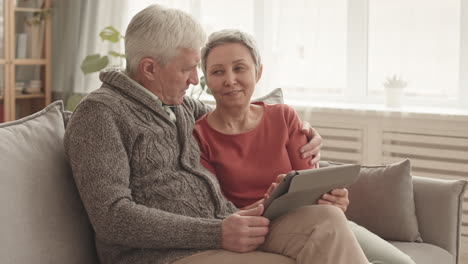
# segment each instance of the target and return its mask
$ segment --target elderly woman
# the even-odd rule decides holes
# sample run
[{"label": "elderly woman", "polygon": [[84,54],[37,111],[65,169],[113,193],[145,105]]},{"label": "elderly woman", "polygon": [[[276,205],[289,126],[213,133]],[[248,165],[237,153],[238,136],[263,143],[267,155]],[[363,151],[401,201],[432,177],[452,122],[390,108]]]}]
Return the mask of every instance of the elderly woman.
[{"label": "elderly woman", "polygon": [[[216,109],[200,118],[196,123],[194,135],[199,144],[203,166],[217,176],[224,195],[239,208],[248,208],[263,202],[264,197],[273,189],[278,179],[275,175],[287,173],[292,170],[311,169],[309,163],[300,157],[299,147],[305,144],[306,139],[300,132],[300,120],[292,108],[284,104],[268,105],[261,102],[251,104],[251,98],[256,84],[261,78],[263,69],[258,49],[253,38],[247,34],[237,30],[222,30],[211,34],[201,54],[202,68],[208,86],[216,101]],[[363,228],[351,223],[352,228],[369,260],[378,263],[414,263],[409,257],[390,244]],[[318,204],[330,204],[340,207],[344,213],[349,203],[347,189],[335,189],[329,194],[324,194]]]}]

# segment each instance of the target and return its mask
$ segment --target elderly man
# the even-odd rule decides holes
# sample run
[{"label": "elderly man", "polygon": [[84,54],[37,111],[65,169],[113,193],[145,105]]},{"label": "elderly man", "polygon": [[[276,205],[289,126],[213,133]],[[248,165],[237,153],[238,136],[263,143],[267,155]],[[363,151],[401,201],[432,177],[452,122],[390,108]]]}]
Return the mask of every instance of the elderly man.
[{"label": "elderly man", "polygon": [[[193,122],[210,109],[200,102],[184,95],[189,85],[198,83],[197,68],[200,58],[200,48],[205,40],[205,34],[198,22],[182,11],[154,5],[143,10],[134,17],[127,29],[125,43],[127,62],[127,72],[111,70],[100,73],[103,85],[82,101],[75,111],[67,127],[64,143],[71,164],[77,187],[94,229],[98,255],[102,263],[293,263],[366,263],[365,257],[348,227],[343,212],[333,206],[310,206],[292,212],[271,223],[261,216],[263,209],[262,205],[250,210],[240,210],[224,198],[215,176],[206,171],[200,164],[199,148],[192,137]],[[317,154],[321,141],[319,136],[305,147],[309,149],[307,155]],[[301,219],[314,219],[305,223]]]}]

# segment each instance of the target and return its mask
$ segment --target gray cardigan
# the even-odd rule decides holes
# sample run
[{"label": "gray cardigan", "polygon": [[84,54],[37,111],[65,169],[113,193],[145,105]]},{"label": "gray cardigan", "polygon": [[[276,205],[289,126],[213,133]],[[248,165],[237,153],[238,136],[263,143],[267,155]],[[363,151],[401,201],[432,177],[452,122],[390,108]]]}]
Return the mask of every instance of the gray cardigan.
[{"label": "gray cardigan", "polygon": [[102,87],[93,92],[82,101],[73,114],[66,130],[64,142],[67,155],[70,161],[77,187],[94,229],[98,254],[102,263],[167,263],[203,250],[221,248],[221,220],[238,209],[223,197],[216,177],[205,170],[199,163],[199,148],[192,136],[194,121],[208,111],[207,107],[198,101],[185,96],[183,103],[175,109],[176,123],[170,121],[166,112],[148,94],[134,86],[123,72],[113,70],[101,73]]}]

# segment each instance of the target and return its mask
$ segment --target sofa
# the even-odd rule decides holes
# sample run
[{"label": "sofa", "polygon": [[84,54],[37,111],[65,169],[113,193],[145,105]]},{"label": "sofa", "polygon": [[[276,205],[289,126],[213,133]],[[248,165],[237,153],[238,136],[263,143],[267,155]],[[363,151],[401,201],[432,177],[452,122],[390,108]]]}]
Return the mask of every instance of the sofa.
[{"label": "sofa", "polygon": [[[94,233],[75,186],[71,170],[63,150],[63,138],[66,125],[71,113],[65,111],[61,101],[56,101],[39,112],[16,121],[0,124],[0,195],[1,207],[0,214],[2,221],[0,228],[0,263],[73,264],[98,263],[93,237]],[[383,166],[363,166],[358,181],[349,187],[351,204],[348,211],[348,218],[386,239],[406,253],[418,264],[459,264],[462,203],[466,182],[462,180],[443,180],[411,176],[410,160],[405,160],[400,163]],[[340,166],[331,162],[321,162],[320,166]]]}]

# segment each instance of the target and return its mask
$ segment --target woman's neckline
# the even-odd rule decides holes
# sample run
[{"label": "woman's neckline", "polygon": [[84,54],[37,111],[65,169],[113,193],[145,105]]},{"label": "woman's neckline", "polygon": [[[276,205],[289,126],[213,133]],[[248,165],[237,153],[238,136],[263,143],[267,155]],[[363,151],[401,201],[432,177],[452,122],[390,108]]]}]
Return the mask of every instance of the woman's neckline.
[{"label": "woman's neckline", "polygon": [[264,102],[254,102],[250,104],[252,104],[261,106],[263,109],[262,115],[260,121],[252,128],[248,130],[238,133],[226,133],[215,128],[208,122],[208,117],[210,113],[206,115],[203,121],[205,122],[208,127],[208,128],[217,133],[224,136],[238,136],[245,135],[251,133],[255,131],[263,124],[265,117],[267,106]]}]

